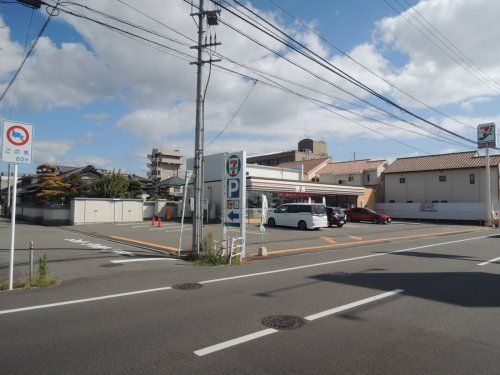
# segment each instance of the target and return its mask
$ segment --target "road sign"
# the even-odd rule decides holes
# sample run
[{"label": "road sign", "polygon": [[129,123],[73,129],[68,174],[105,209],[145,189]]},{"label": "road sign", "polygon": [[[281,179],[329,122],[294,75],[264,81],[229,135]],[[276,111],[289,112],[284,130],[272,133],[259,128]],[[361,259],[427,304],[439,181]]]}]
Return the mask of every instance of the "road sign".
[{"label": "road sign", "polygon": [[496,148],[496,131],[494,123],[487,123],[478,125],[477,129],[478,135],[477,140],[478,138],[478,148]]},{"label": "road sign", "polygon": [[33,137],[33,125],[5,120],[4,119],[3,126],[2,149],[2,161],[20,164],[25,164],[32,163],[33,159],[32,151]]}]

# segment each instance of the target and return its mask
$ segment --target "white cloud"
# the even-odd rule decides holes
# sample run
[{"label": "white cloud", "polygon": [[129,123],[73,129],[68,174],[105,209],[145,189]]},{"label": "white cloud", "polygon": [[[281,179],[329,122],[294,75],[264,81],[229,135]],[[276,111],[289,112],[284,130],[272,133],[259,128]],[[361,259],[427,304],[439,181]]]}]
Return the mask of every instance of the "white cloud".
[{"label": "white cloud", "polygon": [[76,141],[68,139],[51,140],[47,140],[39,139],[34,144],[34,162],[38,164],[48,163],[52,164],[56,164],[60,165],[64,157],[72,148]]}]

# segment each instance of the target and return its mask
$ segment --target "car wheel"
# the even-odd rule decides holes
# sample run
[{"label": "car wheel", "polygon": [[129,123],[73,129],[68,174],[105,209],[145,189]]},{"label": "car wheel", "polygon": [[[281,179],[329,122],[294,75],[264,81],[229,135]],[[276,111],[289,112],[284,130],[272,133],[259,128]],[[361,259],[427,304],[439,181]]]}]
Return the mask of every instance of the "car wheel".
[{"label": "car wheel", "polygon": [[275,220],[272,218],[271,217],[268,221],[268,226],[271,227],[275,227]]},{"label": "car wheel", "polygon": [[298,229],[301,230],[307,230],[307,226],[306,222],[301,220],[302,221],[299,221],[298,225]]},{"label": "car wheel", "polygon": [[379,219],[375,217],[373,218],[372,218],[371,222],[374,224],[378,224],[379,223]]},{"label": "car wheel", "polygon": [[344,225],[342,224],[337,224],[337,227],[340,228]]}]

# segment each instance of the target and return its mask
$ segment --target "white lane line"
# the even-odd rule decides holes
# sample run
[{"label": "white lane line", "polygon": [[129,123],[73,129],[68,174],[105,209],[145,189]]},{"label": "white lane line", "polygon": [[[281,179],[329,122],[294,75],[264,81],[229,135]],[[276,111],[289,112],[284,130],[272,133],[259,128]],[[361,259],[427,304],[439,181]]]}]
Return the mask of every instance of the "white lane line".
[{"label": "white lane line", "polygon": [[112,260],[109,262],[114,263],[118,263],[116,264],[123,263],[141,262],[150,261],[165,260],[172,261],[177,260],[179,259],[171,258],[164,258],[166,257],[160,258],[148,258],[127,259],[123,260]]},{"label": "white lane line", "polygon": [[[307,265],[275,270],[235,276],[223,278],[201,281],[200,284],[206,284],[238,279],[265,275],[290,271],[309,268],[338,263],[351,261],[392,254],[401,252],[410,251],[426,248],[435,247],[450,244],[457,243],[491,237],[493,235],[486,235],[488,236],[483,236],[464,239],[422,246],[399,250],[391,252],[374,254],[350,258]],[[91,298],[80,300],[69,301],[51,304],[34,306],[16,309],[4,310],[0,310],[0,315],[16,312],[53,307],[63,305],[93,301],[123,296],[139,294],[171,289],[171,287],[164,287],[155,289],[142,290],[114,295]]]},{"label": "white lane line", "polygon": [[306,320],[311,321],[324,317],[341,312],[346,310],[379,300],[385,298],[401,293],[404,290],[400,289],[395,289],[395,290],[377,295],[372,297],[367,298],[351,303],[314,314],[305,317]]},{"label": "white lane line", "polygon": [[0,315],[4,315],[19,312],[33,310],[55,307],[74,304],[75,304],[115,298],[133,295],[163,291],[173,289],[170,287],[161,287],[159,288],[149,289],[130,292],[108,295],[83,299],[66,301],[55,303],[25,307],[21,308],[17,308],[6,310],[1,310]]},{"label": "white lane line", "polygon": [[500,257],[498,257],[493,259],[477,264],[479,265],[477,266],[483,266],[488,264],[493,263],[500,260]]},{"label": "white lane line", "polygon": [[230,347],[256,339],[274,333],[278,332],[278,330],[271,328],[263,330],[237,338],[230,340],[211,346],[195,351],[193,352],[198,356],[203,356],[226,348]]},{"label": "white lane line", "polygon": [[389,255],[395,253],[411,251],[426,248],[434,247],[451,244],[475,240],[490,237],[492,236],[490,235],[486,236],[482,236],[464,239],[434,244],[426,245],[404,249],[383,253],[379,253],[349,258],[306,265],[287,268],[248,274],[239,275],[230,277],[208,280],[199,282],[202,284],[206,284],[224,281],[265,275],[284,272],[315,267],[326,265],[339,263],[375,257]]},{"label": "white lane line", "polygon": [[[259,331],[214,345],[198,350],[193,352],[198,356],[202,356],[234,346],[243,343],[278,332],[278,330],[271,328]],[[342,306],[311,315],[305,317],[306,320],[311,321],[327,316],[359,306],[398,294],[404,291],[401,289],[397,289],[392,291],[384,293]]]}]

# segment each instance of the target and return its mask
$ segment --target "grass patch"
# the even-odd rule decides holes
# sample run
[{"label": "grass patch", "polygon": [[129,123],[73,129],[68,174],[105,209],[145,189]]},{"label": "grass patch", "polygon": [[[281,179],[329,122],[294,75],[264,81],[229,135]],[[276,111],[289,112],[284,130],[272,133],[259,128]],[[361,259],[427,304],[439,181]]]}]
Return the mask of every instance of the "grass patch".
[{"label": "grass patch", "polygon": [[191,260],[198,264],[202,265],[213,266],[223,265],[228,263],[228,257],[223,254],[223,248],[216,248],[213,238],[213,233],[209,232],[204,237],[202,244],[202,248],[200,254],[192,253],[188,256],[188,260]]},{"label": "grass patch", "polygon": [[[43,256],[39,258],[37,270],[34,278],[30,284],[28,276],[17,277],[13,281],[13,289],[25,288],[38,287],[48,287],[57,284],[58,280],[51,276],[48,265],[47,256],[45,253]],[[0,279],[0,290],[9,290],[9,282],[7,278]]]}]

